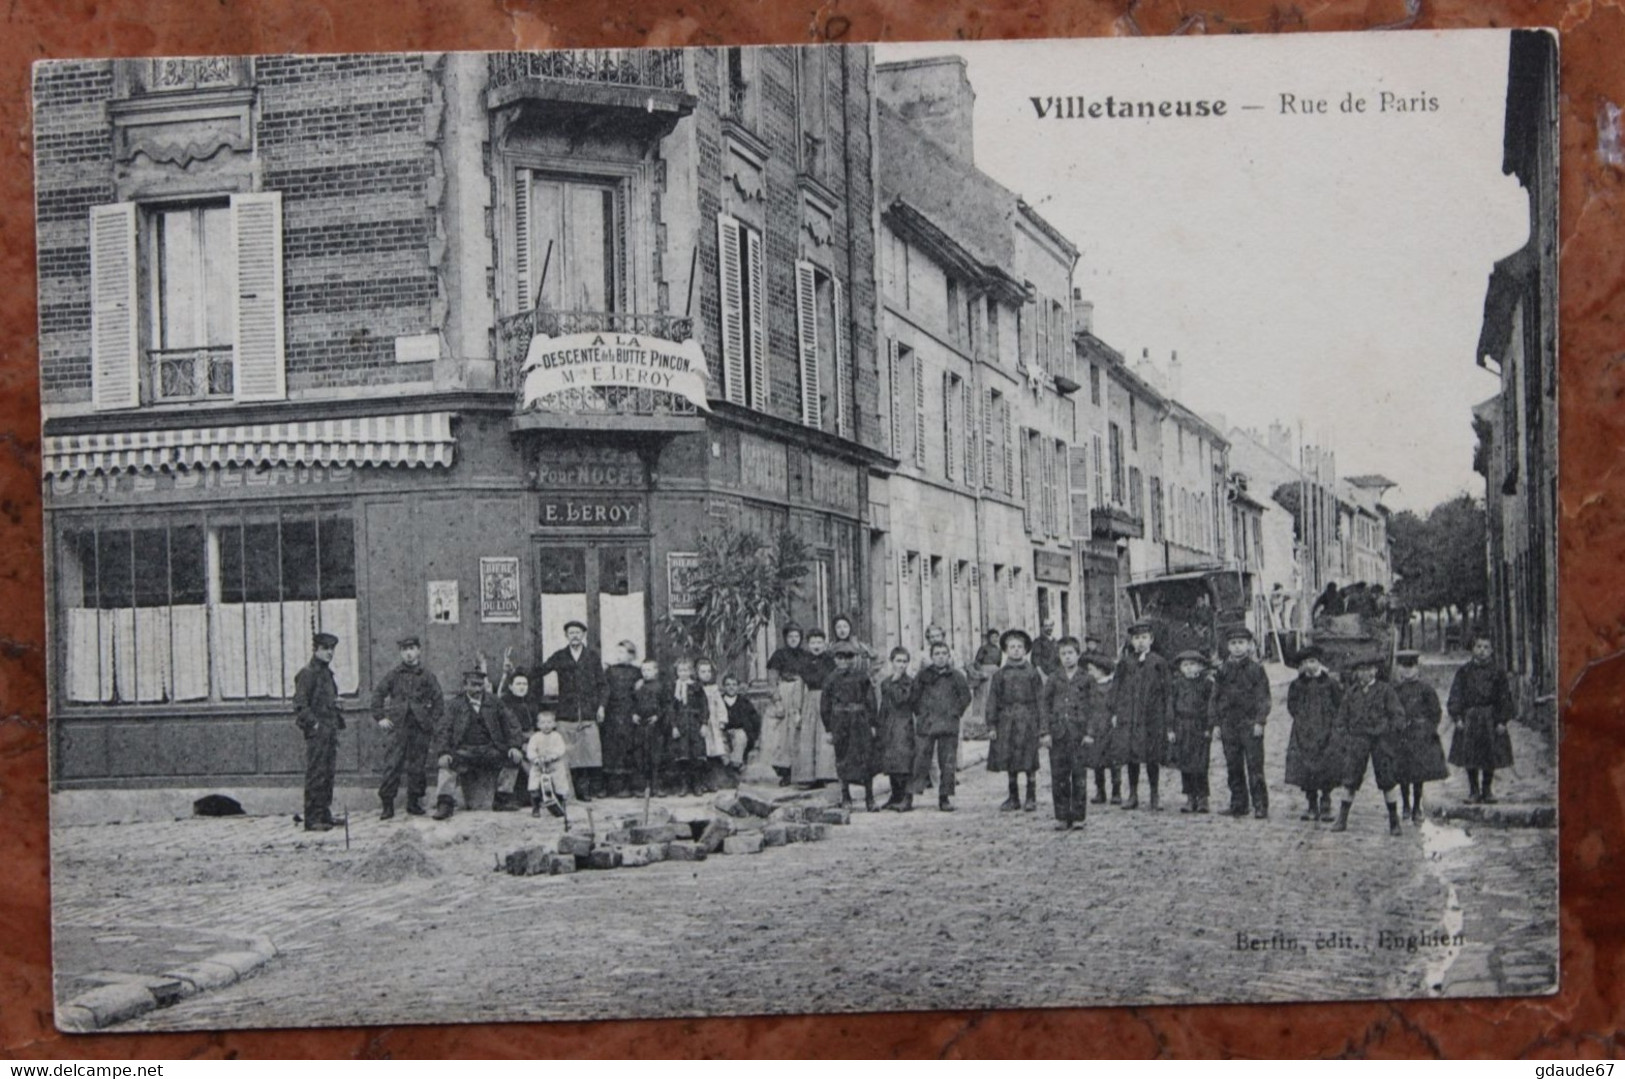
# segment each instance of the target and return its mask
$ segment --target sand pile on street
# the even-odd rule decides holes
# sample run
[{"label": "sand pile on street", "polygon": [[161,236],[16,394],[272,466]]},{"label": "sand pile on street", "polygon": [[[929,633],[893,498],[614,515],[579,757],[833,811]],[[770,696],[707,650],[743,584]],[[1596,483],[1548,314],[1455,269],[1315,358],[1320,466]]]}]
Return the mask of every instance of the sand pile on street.
[{"label": "sand pile on street", "polygon": [[442,869],[427,855],[421,835],[414,828],[396,830],[381,846],[376,847],[358,862],[333,866],[331,875],[372,883],[397,883],[410,878],[433,878],[441,875]]}]

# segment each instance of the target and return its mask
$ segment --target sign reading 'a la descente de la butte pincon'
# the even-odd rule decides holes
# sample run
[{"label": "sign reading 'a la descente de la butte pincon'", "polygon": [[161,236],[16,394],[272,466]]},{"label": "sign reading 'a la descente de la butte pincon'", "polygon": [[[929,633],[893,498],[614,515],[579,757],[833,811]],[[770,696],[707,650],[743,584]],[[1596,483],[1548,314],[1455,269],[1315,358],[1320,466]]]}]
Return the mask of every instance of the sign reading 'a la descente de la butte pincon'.
[{"label": "sign reading 'a la descente de la butte pincon'", "polygon": [[709,409],[706,396],[707,364],[698,342],[692,339],[679,343],[648,336],[589,332],[552,337],[540,334],[531,341],[523,367],[523,408],[554,393],[575,389],[612,386],[663,391],[684,397],[700,409]]}]

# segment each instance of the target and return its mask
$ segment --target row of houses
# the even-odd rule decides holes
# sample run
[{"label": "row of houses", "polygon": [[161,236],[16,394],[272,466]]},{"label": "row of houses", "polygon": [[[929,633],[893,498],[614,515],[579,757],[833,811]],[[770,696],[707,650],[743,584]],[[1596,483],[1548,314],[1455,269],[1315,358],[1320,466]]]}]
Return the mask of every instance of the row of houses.
[{"label": "row of houses", "polygon": [[[821,626],[846,611],[872,641],[917,645],[935,622],[967,662],[986,628],[1053,624],[1116,645],[1135,577],[1228,566],[1300,596],[1325,576],[1387,580],[1380,492],[1304,465],[1242,467],[1239,436],[1179,400],[1177,362],[1130,361],[1093,333],[1091,306],[1073,288],[1080,247],[973,162],[973,92],[958,59],[877,65],[866,46],[76,61],[40,65],[33,81],[54,773],[60,785],[276,779],[303,767],[286,702],[315,628],[336,632],[339,688],[358,710],[409,632],[445,681],[477,655],[533,661],[561,646],[566,621],[585,621],[594,644],[655,648],[659,617],[685,612],[698,539],[723,527],[798,534],[814,553],[814,571],[789,617]],[[373,724],[353,723],[339,767],[360,772],[378,757]],[[1276,491],[1296,484],[1325,515],[1282,504]],[[771,630],[750,664],[763,677]]]}]

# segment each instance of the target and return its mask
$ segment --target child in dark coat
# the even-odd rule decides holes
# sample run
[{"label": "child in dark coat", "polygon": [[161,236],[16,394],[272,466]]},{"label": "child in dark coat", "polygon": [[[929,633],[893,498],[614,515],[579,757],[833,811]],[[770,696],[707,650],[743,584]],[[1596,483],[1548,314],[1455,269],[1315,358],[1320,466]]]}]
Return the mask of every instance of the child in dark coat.
[{"label": "child in dark coat", "polygon": [[887,803],[881,808],[903,812],[911,811],[913,798],[911,781],[916,750],[914,701],[915,680],[907,674],[910,657],[907,649],[897,646],[890,654],[890,672],[880,686],[879,747],[879,768],[890,779],[890,793]]},{"label": "child in dark coat", "polygon": [[1332,734],[1342,698],[1342,686],[1324,667],[1319,649],[1312,647],[1300,654],[1298,675],[1288,689],[1288,710],[1292,720],[1285,760],[1285,782],[1305,791],[1308,807],[1301,820],[1332,821],[1331,790],[1342,778],[1342,764]]},{"label": "child in dark coat", "polygon": [[1168,703],[1169,761],[1180,771],[1185,804],[1181,808],[1181,813],[1208,813],[1210,756],[1213,725],[1211,710],[1211,683],[1207,677],[1207,660],[1199,651],[1187,650],[1177,655],[1175,663],[1177,675],[1170,681]]},{"label": "child in dark coat", "polygon": [[[1057,643],[1058,670],[1047,679],[1040,694],[1040,712],[1043,732],[1048,736],[1053,805],[1057,830],[1069,830],[1085,821],[1087,809],[1087,769],[1084,752],[1091,710],[1098,710],[1099,687],[1089,670],[1080,667],[1081,644],[1070,635]],[[1109,668],[1109,661],[1094,656],[1092,662]]]},{"label": "child in dark coat", "polygon": [[663,761],[664,733],[669,730],[672,709],[667,707],[667,697],[663,692],[658,662],[647,658],[640,664],[640,678],[632,688],[630,712],[631,733],[630,776],[630,790],[642,795],[651,794]]},{"label": "child in dark coat", "polygon": [[835,647],[836,670],[825,685],[820,701],[821,721],[834,746],[835,770],[842,789],[841,805],[851,805],[850,784],[857,783],[863,786],[866,811],[876,811],[873,793],[877,740],[876,726],[878,718],[875,690],[869,679],[866,661],[859,665],[857,648],[848,642],[842,642]]},{"label": "child in dark coat", "polygon": [[695,679],[694,663],[685,659],[676,663],[676,679],[670,696],[671,702],[668,757],[675,767],[674,777],[683,795],[699,794],[707,762],[705,730],[708,723],[710,706],[703,685]]}]

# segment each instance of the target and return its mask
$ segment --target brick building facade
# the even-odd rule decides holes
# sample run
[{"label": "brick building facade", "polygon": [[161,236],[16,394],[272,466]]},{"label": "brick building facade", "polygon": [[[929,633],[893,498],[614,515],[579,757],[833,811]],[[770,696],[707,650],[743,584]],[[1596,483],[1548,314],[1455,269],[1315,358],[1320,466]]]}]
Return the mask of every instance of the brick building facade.
[{"label": "brick building facade", "polygon": [[[885,464],[876,358],[872,67],[869,50],[776,48],[91,61],[40,65],[35,77],[38,225],[55,779],[61,784],[277,781],[301,771],[301,748],[285,702],[316,628],[342,637],[334,669],[354,717],[340,752],[341,771],[369,772],[378,748],[363,698],[393,662],[397,635],[416,632],[444,685],[479,654],[531,662],[559,645],[564,620],[585,618],[595,643],[656,646],[655,618],[682,603],[682,575],[700,534],[721,525],[794,530],[812,545],[816,568],[796,617],[813,624],[869,605],[869,471]],[[533,336],[695,342],[707,365],[704,403],[657,389],[596,384],[538,396],[522,394]]]}]

